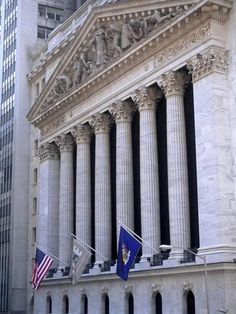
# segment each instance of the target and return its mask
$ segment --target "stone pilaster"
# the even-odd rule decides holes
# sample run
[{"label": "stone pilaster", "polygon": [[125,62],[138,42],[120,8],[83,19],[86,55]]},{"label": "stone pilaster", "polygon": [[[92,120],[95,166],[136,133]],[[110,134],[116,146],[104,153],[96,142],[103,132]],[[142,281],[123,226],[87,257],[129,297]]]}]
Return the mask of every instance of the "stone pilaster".
[{"label": "stone pilaster", "polygon": [[[95,249],[101,254],[105,257],[109,259],[111,258],[111,190],[110,167],[110,151],[109,134],[111,119],[108,114],[95,114],[90,122],[91,126],[94,128],[96,145],[95,148]],[[104,261],[103,257],[96,253],[96,265]]]},{"label": "stone pilaster", "polygon": [[[59,208],[59,258],[69,266],[71,257],[71,250],[72,238],[70,234],[73,230],[73,198],[74,193],[73,172],[73,155],[74,143],[71,135],[67,134],[63,134],[56,138],[55,141],[60,151],[60,185]],[[61,264],[60,267],[64,268],[64,264]]]},{"label": "stone pilaster", "polygon": [[[157,250],[160,244],[160,216],[159,193],[159,182],[158,161],[157,142],[156,119],[156,101],[150,96],[148,87],[143,89],[137,90],[133,99],[137,103],[140,114],[140,175],[141,197],[141,218],[142,238]],[[154,253],[152,249],[144,244],[142,248],[143,256],[143,260],[150,256]]]},{"label": "stone pilaster", "polygon": [[190,247],[190,221],[189,202],[188,179],[187,157],[186,136],[184,110],[184,89],[190,78],[184,73],[172,71],[162,76],[162,80],[160,83],[164,91],[166,97],[167,115],[167,144],[168,166],[168,183],[169,205],[170,233],[171,244],[173,247],[172,252],[172,256],[178,257],[182,257],[182,249]]},{"label": "stone pilaster", "polygon": [[84,125],[80,124],[73,128],[72,133],[75,139],[77,146],[76,172],[76,236],[86,243],[91,245],[91,180],[90,157],[90,149],[91,129],[89,125]]},{"label": "stone pilaster", "polygon": [[200,246],[199,252],[203,254],[208,254],[208,262],[211,258],[215,261],[228,261],[235,257],[236,249],[235,241],[236,237],[236,231],[235,227],[236,223],[235,208],[236,180],[235,154],[232,154],[232,145],[235,153],[236,144],[232,142],[235,136],[230,136],[236,132],[235,123],[229,120],[232,118],[232,108],[230,109],[227,71],[228,63],[228,52],[219,47],[211,47],[195,57],[188,62],[188,67],[192,75],[193,81],[195,116],[196,144],[196,152],[198,188],[198,202],[199,224]]},{"label": "stone pilaster", "polygon": [[[59,205],[59,177],[60,173],[59,162],[59,153],[57,147],[52,143],[46,143],[41,146],[38,152],[38,155],[40,159],[39,178],[39,202],[37,228],[37,241],[40,247],[47,250],[56,256],[58,256],[58,238],[59,232],[58,227],[59,219],[58,221]],[[54,261],[53,267],[57,267],[57,261]]]},{"label": "stone pilaster", "polygon": [[[132,131],[131,127],[132,115],[135,109],[132,103],[127,101],[121,101],[116,103],[115,103],[110,107],[110,111],[114,118],[116,122],[116,218],[132,229],[134,228],[134,207],[133,184],[133,166],[132,143]],[[117,223],[117,241],[119,238],[119,223]]]}]

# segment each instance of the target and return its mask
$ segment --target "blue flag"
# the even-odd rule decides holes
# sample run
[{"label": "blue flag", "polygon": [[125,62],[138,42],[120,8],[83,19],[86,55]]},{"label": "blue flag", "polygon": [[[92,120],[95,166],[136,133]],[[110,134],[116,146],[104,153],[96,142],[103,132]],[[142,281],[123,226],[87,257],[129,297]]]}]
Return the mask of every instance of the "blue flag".
[{"label": "blue flag", "polygon": [[117,266],[116,273],[118,276],[125,280],[127,280],[129,271],[132,266],[139,251],[141,247],[141,243],[134,237],[124,228],[121,225],[120,230],[119,242],[118,251]]}]

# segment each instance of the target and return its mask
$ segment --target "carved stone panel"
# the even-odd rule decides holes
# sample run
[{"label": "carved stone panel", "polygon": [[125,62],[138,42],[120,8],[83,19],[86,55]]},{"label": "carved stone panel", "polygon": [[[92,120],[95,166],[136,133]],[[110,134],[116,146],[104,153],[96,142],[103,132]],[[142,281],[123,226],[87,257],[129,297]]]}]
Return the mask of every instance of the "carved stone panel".
[{"label": "carved stone panel", "polygon": [[143,12],[143,16],[141,15],[129,17],[128,16],[118,19],[120,20],[115,19],[112,23],[97,21],[93,28],[75,54],[62,75],[58,76],[50,93],[44,105],[45,109],[50,104],[62,98],[71,90],[88,78],[94,75],[112,61],[121,55],[138,42],[147,37],[151,33],[155,31],[159,26],[168,21],[169,21],[184,11],[184,7],[177,7],[169,13],[163,13],[159,10],[155,10],[147,12]]}]

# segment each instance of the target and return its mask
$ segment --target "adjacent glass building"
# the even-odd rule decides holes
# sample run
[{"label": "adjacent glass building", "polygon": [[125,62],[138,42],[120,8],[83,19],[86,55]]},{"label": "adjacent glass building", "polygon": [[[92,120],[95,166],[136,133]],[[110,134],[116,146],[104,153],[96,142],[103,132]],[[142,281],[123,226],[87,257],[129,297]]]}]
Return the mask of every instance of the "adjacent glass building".
[{"label": "adjacent glass building", "polygon": [[0,83],[1,88],[0,95],[0,313],[25,313],[26,309],[27,261],[27,237],[28,221],[27,217],[29,208],[28,202],[29,196],[28,184],[29,176],[29,135],[30,129],[25,117],[30,107],[30,94],[27,76],[31,67],[31,52],[43,44],[52,30],[74,12],[76,8],[76,1],[37,1],[1,0],[0,5]]}]

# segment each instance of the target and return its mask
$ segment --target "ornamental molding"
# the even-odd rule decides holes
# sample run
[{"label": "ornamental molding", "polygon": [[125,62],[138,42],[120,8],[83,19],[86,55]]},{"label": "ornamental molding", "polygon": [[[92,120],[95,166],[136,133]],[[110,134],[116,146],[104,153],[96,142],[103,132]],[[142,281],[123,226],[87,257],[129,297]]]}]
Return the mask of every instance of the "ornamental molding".
[{"label": "ornamental molding", "polygon": [[219,47],[211,47],[199,54],[189,61],[188,61],[187,65],[189,72],[192,76],[192,81],[195,82],[209,74],[213,72],[224,73],[225,73],[228,67],[229,51]]},{"label": "ornamental molding", "polygon": [[188,85],[190,82],[190,77],[187,73],[183,72],[179,72],[171,71],[161,76],[161,78],[158,82],[158,84],[163,90],[164,94],[168,97],[174,95],[183,95],[185,89]]},{"label": "ornamental molding", "polygon": [[99,113],[94,115],[93,115],[89,123],[91,123],[90,124],[94,130],[95,134],[102,133],[109,133],[112,122],[113,122],[111,116],[107,113]]},{"label": "ornamental molding", "polygon": [[131,96],[134,102],[137,104],[139,111],[146,110],[148,109],[155,110],[158,102],[162,97],[163,95],[162,91],[159,89],[154,88],[150,87],[144,87],[140,89],[137,89],[133,95]]},{"label": "ornamental molding", "polygon": [[124,290],[125,288],[125,292],[128,293],[126,294],[133,293],[133,285],[125,285]]},{"label": "ornamental molding", "polygon": [[71,134],[62,134],[55,138],[55,142],[60,152],[72,152],[74,148],[74,142],[72,137]]},{"label": "ornamental molding", "polygon": [[192,291],[193,287],[193,283],[189,281],[185,280],[185,282],[184,280],[182,284],[183,286],[183,291],[185,292]]},{"label": "ornamental molding", "polygon": [[44,136],[52,134],[52,133],[65,123],[65,114],[63,114],[63,115],[55,119],[54,119],[47,124],[43,127],[41,129],[41,134],[44,138]]},{"label": "ornamental molding", "polygon": [[80,291],[81,296],[86,295],[87,291],[85,288],[81,288]]},{"label": "ornamental molding", "polygon": [[91,139],[92,131],[91,127],[88,125],[79,124],[77,125],[71,129],[71,133],[74,138],[76,142],[76,144],[89,144]]},{"label": "ornamental molding", "polygon": [[155,56],[155,64],[156,68],[159,68],[166,64],[183,53],[194,48],[196,46],[201,42],[203,42],[206,38],[210,36],[211,32],[211,23],[209,21],[205,22],[205,23],[186,35],[184,36],[176,42],[175,43],[168,46]]},{"label": "ornamental molding", "polygon": [[108,294],[108,288],[106,287],[101,287],[100,289],[100,293],[103,295]]},{"label": "ornamental molding", "polygon": [[[210,33],[210,22],[203,28],[204,23],[213,19],[222,22],[226,19],[228,12],[232,5],[231,0],[197,0],[191,1],[184,0],[180,1],[174,1],[172,5],[167,0],[161,3],[157,0],[155,8],[152,4],[150,10],[146,4],[144,9],[134,5],[128,8],[128,4],[125,12],[121,10],[118,3],[111,8],[95,9],[71,42],[61,59],[57,67],[33,106],[27,116],[30,122],[41,129],[50,121],[51,117],[60,116],[71,108],[77,105],[88,97],[148,58],[156,54],[155,61],[157,67],[169,61],[187,48],[189,48],[205,39]],[[167,53],[168,45],[177,40],[181,41],[177,50],[174,46]],[[184,35],[188,38],[181,42]],[[193,34],[188,37],[189,32]]]},{"label": "ornamental molding", "polygon": [[56,160],[60,159],[59,158],[59,152],[55,144],[53,143],[46,143],[42,145],[41,145],[38,150],[38,156],[40,160],[40,162],[43,162],[49,159]]},{"label": "ornamental molding", "polygon": [[159,293],[161,289],[161,285],[156,283],[154,285],[153,283],[151,287],[152,289],[152,293]]},{"label": "ornamental molding", "polygon": [[116,122],[116,123],[124,121],[130,122],[132,121],[132,117],[136,109],[133,103],[130,101],[124,100],[126,101],[119,101],[115,103],[112,104],[109,108],[109,110],[111,114],[114,118]]}]

